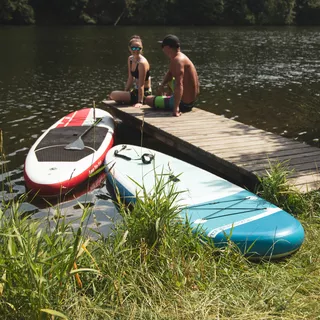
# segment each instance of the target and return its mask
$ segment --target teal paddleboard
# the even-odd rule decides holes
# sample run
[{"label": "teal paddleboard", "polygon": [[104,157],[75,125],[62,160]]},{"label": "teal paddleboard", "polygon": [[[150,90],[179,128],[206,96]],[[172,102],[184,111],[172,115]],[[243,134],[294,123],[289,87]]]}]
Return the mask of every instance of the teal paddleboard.
[{"label": "teal paddleboard", "polygon": [[117,145],[108,151],[105,161],[109,181],[116,187],[123,199],[127,202],[134,202],[137,195],[144,196],[138,185],[144,186],[146,192],[152,192],[156,183],[156,177],[162,176],[166,179],[170,179],[175,185],[176,190],[181,192],[176,200],[183,208],[180,214],[182,218],[188,218],[194,228],[201,227],[208,238],[212,239],[217,247],[225,246],[230,240],[236,244],[243,253],[251,257],[268,258],[279,258],[289,255],[299,249],[304,239],[304,230],[300,222],[287,212],[252,193],[214,174],[208,172],[188,163],[154,150],[132,145]]}]

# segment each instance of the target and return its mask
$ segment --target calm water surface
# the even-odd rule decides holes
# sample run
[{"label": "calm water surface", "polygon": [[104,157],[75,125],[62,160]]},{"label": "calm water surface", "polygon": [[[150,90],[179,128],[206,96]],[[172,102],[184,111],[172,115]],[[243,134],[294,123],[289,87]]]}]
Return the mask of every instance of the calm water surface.
[{"label": "calm water surface", "polygon": [[[98,107],[103,107],[100,102],[114,89],[123,89],[126,79],[127,40],[133,34],[138,34],[144,39],[144,53],[151,65],[153,82],[157,84],[161,80],[167,69],[168,61],[162,52],[157,41],[162,39],[166,33],[176,33],[182,42],[182,50],[192,59],[198,70],[201,84],[200,108],[294,139],[318,146],[320,137],[320,27],[272,27],[266,28],[198,27],[9,27],[0,27],[0,108],[1,112],[0,127],[3,131],[7,170],[6,174],[0,174],[0,180],[4,183],[9,176],[13,190],[6,184],[0,197],[11,197],[22,194],[25,190],[23,180],[23,163],[29,148],[44,130],[64,115],[76,109],[91,106],[94,99]],[[116,217],[113,206],[106,196],[107,192],[105,184],[101,182],[101,187],[85,196],[85,200],[95,203],[98,208],[105,206],[104,211]],[[124,128],[115,142],[135,142],[130,132],[130,141]],[[43,211],[37,202],[26,201],[26,210]],[[73,214],[77,211],[76,201],[72,201],[64,207],[68,207]]]}]

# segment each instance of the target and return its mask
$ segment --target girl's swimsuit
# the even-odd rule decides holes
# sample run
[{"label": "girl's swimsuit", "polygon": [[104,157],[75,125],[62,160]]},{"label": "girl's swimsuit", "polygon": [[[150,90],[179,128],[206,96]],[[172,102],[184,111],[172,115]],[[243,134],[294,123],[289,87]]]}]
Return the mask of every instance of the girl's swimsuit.
[{"label": "girl's swimsuit", "polygon": [[[136,67],[134,71],[132,71],[132,60],[130,60],[130,66],[131,74],[134,78],[139,79],[139,71],[138,66],[139,68],[139,62],[137,62]],[[150,71],[149,69],[146,73],[146,76],[145,81],[147,81],[149,79],[150,75]]]},{"label": "girl's swimsuit", "polygon": [[[132,89],[130,92],[130,102],[131,104],[135,104],[139,102],[138,99],[139,98],[138,89]],[[152,88],[144,88],[144,97],[148,96],[152,94],[151,89]]]},{"label": "girl's swimsuit", "polygon": [[[139,102],[138,99],[138,89],[136,88],[130,91],[131,100],[131,104],[135,104]],[[132,60],[130,60],[130,68],[131,74],[135,79],[139,79],[139,71],[138,66],[139,68],[139,62],[137,62],[136,67],[134,71],[132,71]],[[148,96],[152,94],[151,89],[152,88],[146,88],[145,86],[144,91],[144,97]],[[150,70],[148,70],[146,74],[146,76],[145,81],[147,81],[149,79],[150,75]]]}]

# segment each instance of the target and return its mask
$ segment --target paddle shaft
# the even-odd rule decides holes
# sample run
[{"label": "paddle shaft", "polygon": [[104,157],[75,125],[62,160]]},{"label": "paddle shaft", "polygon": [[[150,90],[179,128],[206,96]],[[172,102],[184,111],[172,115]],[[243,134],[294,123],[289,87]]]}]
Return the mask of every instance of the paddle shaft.
[{"label": "paddle shaft", "polygon": [[67,145],[64,149],[69,150],[83,150],[85,146],[81,138],[86,134],[95,126],[102,120],[102,118],[98,118],[94,123],[81,134],[78,136],[76,140]]},{"label": "paddle shaft", "polygon": [[80,135],[79,134],[78,139],[82,137],[86,134],[95,126],[102,120],[102,118],[98,118],[95,122]]}]

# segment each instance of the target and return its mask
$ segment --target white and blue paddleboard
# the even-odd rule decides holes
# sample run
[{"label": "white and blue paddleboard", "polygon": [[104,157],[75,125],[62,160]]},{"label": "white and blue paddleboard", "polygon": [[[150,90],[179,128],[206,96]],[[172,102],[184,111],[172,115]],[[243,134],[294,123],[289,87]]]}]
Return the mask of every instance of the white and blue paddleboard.
[{"label": "white and blue paddleboard", "polygon": [[170,156],[150,149],[131,145],[117,145],[110,149],[106,156],[105,162],[109,180],[118,191],[126,202],[134,202],[137,195],[142,194],[139,185],[143,186],[147,192],[153,192],[157,180],[161,175],[166,179],[170,179],[175,185],[177,191],[181,191],[177,200],[183,208],[180,214],[183,218],[187,218],[195,228],[201,226],[206,236],[212,239],[218,247],[225,246],[229,240],[233,241],[243,253],[251,257],[266,258],[279,258],[289,255],[299,249],[304,239],[304,231],[300,222],[288,213],[254,194],[228,181],[195,166]]}]

